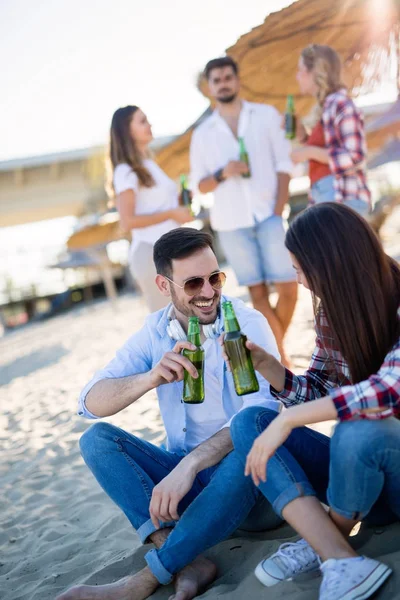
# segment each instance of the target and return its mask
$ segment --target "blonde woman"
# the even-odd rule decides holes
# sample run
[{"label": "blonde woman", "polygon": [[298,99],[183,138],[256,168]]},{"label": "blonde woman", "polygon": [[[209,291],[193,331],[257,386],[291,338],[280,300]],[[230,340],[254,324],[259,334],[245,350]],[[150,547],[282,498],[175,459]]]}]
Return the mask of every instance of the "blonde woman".
[{"label": "blonde woman", "polygon": [[159,293],[155,283],[156,272],[153,261],[153,245],[165,233],[193,219],[188,208],[179,205],[179,197],[176,185],[151,158],[149,145],[153,138],[151,126],[144,112],[138,106],[126,106],[117,110],[113,115],[110,134],[110,159],[112,174],[112,185],[116,198],[116,206],[119,212],[121,225],[124,230],[132,232],[132,242],[129,254],[129,266],[151,313],[164,307],[167,299]]},{"label": "blonde woman", "polygon": [[306,47],[301,54],[296,78],[302,94],[311,95],[316,98],[317,102],[309,117],[304,120],[304,128],[300,127],[299,141],[303,143],[302,147],[294,150],[291,157],[294,163],[309,161],[309,172],[311,185],[310,200],[313,205],[322,202],[334,201],[346,204],[364,216],[370,211],[371,197],[366,178],[366,144],[363,117],[351,98],[341,80],[341,61],[335,50],[325,45],[313,44]]}]

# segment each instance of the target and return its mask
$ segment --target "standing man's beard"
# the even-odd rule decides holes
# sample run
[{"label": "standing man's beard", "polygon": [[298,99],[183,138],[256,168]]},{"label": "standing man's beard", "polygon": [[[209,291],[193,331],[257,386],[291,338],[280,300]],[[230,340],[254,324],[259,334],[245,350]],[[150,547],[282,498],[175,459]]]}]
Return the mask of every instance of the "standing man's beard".
[{"label": "standing man's beard", "polygon": [[238,94],[232,94],[234,95],[227,96],[217,97],[217,101],[221,103],[227,103],[225,104],[231,103],[236,99],[237,95]]}]

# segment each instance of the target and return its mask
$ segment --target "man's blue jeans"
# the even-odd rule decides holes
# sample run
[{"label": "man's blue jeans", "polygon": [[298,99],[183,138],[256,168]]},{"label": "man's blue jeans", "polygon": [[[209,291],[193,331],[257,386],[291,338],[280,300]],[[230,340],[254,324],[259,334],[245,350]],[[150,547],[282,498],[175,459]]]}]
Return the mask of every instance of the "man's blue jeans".
[{"label": "man's blue jeans", "polygon": [[[267,482],[260,482],[259,489],[280,516],[288,503],[301,496],[315,496],[327,503],[338,513],[349,519],[363,519],[372,524],[387,524],[400,518],[400,421],[394,418],[381,420],[368,420],[348,421],[337,424],[332,439],[311,429],[304,427],[294,429],[288,439],[267,463]],[[236,452],[244,464],[254,441],[277,416],[273,411],[258,407],[251,407],[239,413],[231,423],[231,435]]]},{"label": "man's blue jeans", "polygon": [[[218,465],[204,470],[198,474],[190,491],[180,503],[178,509],[180,519],[176,522],[163,523],[162,527],[174,527],[161,549],[152,550],[146,554],[146,560],[155,577],[163,584],[169,583],[174,575],[202,552],[226,538],[242,524],[251,510],[262,497],[249,478],[245,477],[242,463],[233,450]],[[155,530],[150,518],[149,507],[153,488],[172,471],[184,456],[168,452],[134,436],[108,423],[98,422],[88,429],[83,435],[80,442],[82,456],[103,489],[125,514],[144,543]],[[275,528],[280,522],[270,507],[269,513],[270,519],[264,519],[263,528]]]}]

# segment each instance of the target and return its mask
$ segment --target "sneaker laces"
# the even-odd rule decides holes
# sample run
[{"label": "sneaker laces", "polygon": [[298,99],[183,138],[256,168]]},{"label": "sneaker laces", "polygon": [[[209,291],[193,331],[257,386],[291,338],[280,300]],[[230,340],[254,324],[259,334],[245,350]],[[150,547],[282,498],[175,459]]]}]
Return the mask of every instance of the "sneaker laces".
[{"label": "sneaker laces", "polygon": [[315,552],[309,544],[303,539],[302,539],[297,542],[292,543],[292,542],[282,544],[273,557],[273,560],[278,562],[278,566],[287,572],[296,573],[314,562],[317,556]]}]

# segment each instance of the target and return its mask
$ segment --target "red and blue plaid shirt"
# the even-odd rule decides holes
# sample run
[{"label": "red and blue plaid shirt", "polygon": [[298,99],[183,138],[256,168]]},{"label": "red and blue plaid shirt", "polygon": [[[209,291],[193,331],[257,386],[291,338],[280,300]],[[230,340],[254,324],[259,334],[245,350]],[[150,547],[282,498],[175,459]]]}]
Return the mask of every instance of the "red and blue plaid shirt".
[{"label": "red and blue plaid shirt", "polygon": [[[378,372],[366,380],[353,385],[350,380],[349,368],[335,343],[325,315],[321,311],[318,321],[316,345],[309,368],[303,376],[297,376],[286,368],[284,389],[279,393],[271,387],[271,392],[282,401],[285,406],[291,406],[326,396],[332,398],[337,410],[339,420],[343,421],[360,418],[371,419],[380,419],[394,416],[400,419],[400,338],[386,356],[382,365]],[[372,409],[380,412],[367,412]]]},{"label": "red and blue plaid shirt", "polygon": [[345,89],[341,89],[327,96],[324,104],[322,118],[326,147],[330,156],[329,164],[331,171],[334,176],[335,200],[339,202],[355,199],[364,201],[371,207],[371,194],[367,184],[366,171],[366,161],[367,151],[363,116],[350,97]]}]

